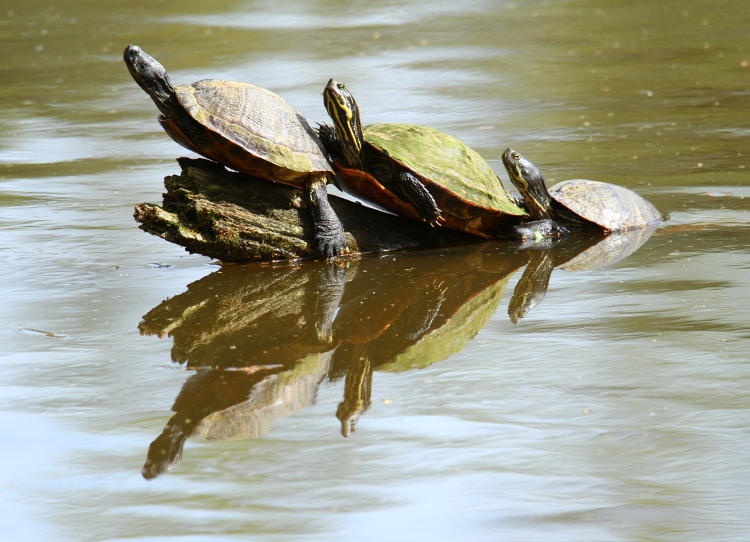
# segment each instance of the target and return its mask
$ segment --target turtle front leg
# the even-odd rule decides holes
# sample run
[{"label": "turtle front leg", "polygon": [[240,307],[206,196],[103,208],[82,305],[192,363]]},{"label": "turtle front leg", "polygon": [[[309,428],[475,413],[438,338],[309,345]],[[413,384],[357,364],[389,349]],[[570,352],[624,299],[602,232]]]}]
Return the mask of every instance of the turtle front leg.
[{"label": "turtle front leg", "polygon": [[310,206],[314,229],[314,246],[319,255],[327,259],[334,259],[344,252],[345,246],[343,227],[328,199],[325,179],[318,179],[309,183],[306,188]]},{"label": "turtle front leg", "polygon": [[330,125],[318,123],[318,127],[317,132],[325,151],[329,154],[329,158],[333,161],[341,160],[341,144],[339,138],[337,137],[335,129]]},{"label": "turtle front leg", "polygon": [[564,225],[549,219],[540,220],[525,222],[514,227],[514,231],[516,235],[524,244],[524,246],[533,246],[549,239],[559,239],[569,234],[571,230]]},{"label": "turtle front leg", "polygon": [[440,226],[444,221],[440,210],[433,197],[421,181],[408,171],[402,170],[399,174],[400,185],[406,197],[415,208],[422,218],[432,226]]}]

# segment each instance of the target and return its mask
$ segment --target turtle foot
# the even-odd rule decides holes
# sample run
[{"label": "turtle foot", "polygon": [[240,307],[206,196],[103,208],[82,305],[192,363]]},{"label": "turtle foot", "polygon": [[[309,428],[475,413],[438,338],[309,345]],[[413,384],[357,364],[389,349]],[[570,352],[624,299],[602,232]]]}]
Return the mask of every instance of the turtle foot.
[{"label": "turtle foot", "polygon": [[345,251],[346,245],[342,224],[328,200],[324,181],[318,180],[309,184],[307,188],[313,222],[313,246],[319,255],[328,260],[336,259]]},{"label": "turtle foot", "polygon": [[338,152],[340,148],[340,143],[336,135],[335,129],[330,125],[318,123],[317,133],[320,139],[326,152],[330,155],[329,158],[333,159],[337,158]]},{"label": "turtle foot", "polygon": [[514,227],[515,234],[522,242],[526,246],[534,246],[541,247],[546,244],[551,246],[552,242],[562,238],[570,233],[570,229],[564,225],[549,219],[543,219],[541,220],[531,221],[523,223]]},{"label": "turtle foot", "polygon": [[316,252],[326,260],[334,260],[344,253],[346,246],[343,231],[340,227],[329,228],[319,228],[314,235],[314,245]]}]

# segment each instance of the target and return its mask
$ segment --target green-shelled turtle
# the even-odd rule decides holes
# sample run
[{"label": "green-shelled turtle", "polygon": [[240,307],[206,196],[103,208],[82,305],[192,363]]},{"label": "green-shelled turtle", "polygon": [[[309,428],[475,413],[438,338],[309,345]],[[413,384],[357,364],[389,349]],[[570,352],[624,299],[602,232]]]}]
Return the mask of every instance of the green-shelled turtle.
[{"label": "green-shelled turtle", "polygon": [[512,235],[512,226],[528,218],[526,212],[515,203],[487,162],[477,153],[457,139],[437,129],[410,124],[372,124],[363,128],[357,103],[344,85],[331,78],[324,91],[324,102],[334,126],[321,125],[319,131],[323,143],[333,158],[334,167],[344,190],[398,214],[487,238]]}]

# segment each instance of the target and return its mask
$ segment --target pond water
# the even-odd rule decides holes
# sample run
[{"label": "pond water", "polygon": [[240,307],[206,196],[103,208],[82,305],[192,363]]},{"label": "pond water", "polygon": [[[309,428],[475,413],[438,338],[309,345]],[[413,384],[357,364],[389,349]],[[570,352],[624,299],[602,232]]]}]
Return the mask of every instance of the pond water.
[{"label": "pond water", "polygon": [[[3,540],[382,540],[717,541],[750,539],[750,270],[750,12],[741,0],[634,2],[591,0],[358,2],[167,2],[5,1],[1,12],[0,253],[5,274],[0,307],[0,418],[6,433],[0,457],[0,508]],[[321,263],[222,267],[138,230],[131,213],[137,202],[160,201],[164,177],[179,170],[174,158],[186,154],[159,129],[153,104],[129,77],[120,57],[126,44],[135,42],[160,60],[178,83],[211,77],[252,82],[280,93],[313,121],[326,120],[320,91],[331,76],[346,83],[359,101],[365,122],[409,122],[439,127],[477,149],[506,181],[499,155],[510,144],[543,168],[551,181],[579,177],[611,181],[639,191],[670,219],[648,239],[630,239],[621,257],[575,256],[584,246],[532,253],[499,242],[389,255],[337,267]]]}]

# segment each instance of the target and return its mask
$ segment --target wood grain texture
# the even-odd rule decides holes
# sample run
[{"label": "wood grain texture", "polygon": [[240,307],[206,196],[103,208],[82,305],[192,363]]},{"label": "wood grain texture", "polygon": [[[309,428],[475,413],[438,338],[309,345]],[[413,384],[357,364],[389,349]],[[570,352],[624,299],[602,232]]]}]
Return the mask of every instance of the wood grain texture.
[{"label": "wood grain texture", "polygon": [[[142,230],[184,247],[189,252],[201,254],[225,262],[275,261],[316,258],[316,254],[312,244],[313,232],[307,201],[303,192],[287,186],[232,172],[213,162],[201,159],[179,158],[182,173],[166,177],[162,204],[143,203],[136,205],[134,215]],[[344,225],[347,251],[345,258],[355,258],[363,254],[463,243],[473,239],[462,234],[439,229],[382,212],[342,198],[330,196],[331,203]]]}]

